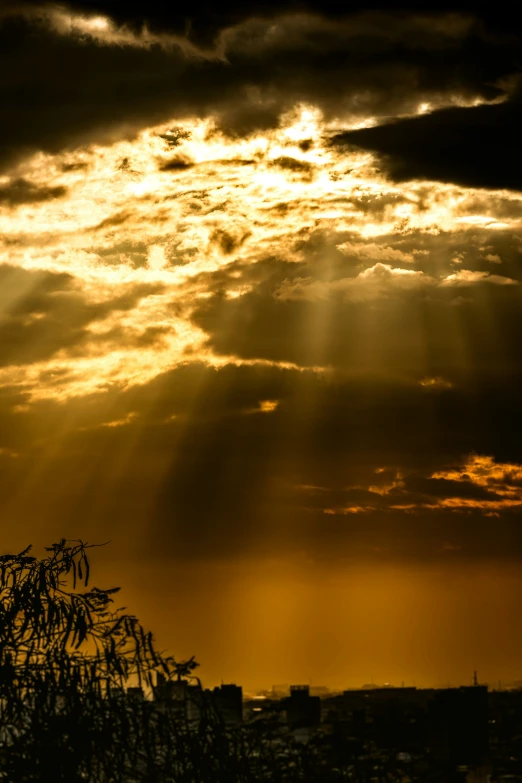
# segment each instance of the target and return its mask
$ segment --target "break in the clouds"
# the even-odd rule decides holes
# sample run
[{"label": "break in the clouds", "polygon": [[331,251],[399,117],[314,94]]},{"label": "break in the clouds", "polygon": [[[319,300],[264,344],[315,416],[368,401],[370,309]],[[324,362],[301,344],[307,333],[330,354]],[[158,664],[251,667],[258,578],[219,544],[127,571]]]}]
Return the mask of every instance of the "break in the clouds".
[{"label": "break in the clouds", "polygon": [[195,8],[166,13],[156,4],[129,3],[126,11],[101,2],[92,4],[5,3],[1,12],[2,175],[0,179],[0,306],[1,458],[4,513],[22,529],[34,530],[33,513],[38,505],[47,524],[123,530],[153,557],[205,559],[299,550],[320,558],[389,556],[423,561],[459,552],[469,558],[522,556],[517,524],[521,506],[518,386],[522,377],[520,304],[522,199],[514,130],[519,111],[518,40],[507,19],[461,7],[390,10],[384,6],[341,13],[328,5],[223,7],[219,15]]}]

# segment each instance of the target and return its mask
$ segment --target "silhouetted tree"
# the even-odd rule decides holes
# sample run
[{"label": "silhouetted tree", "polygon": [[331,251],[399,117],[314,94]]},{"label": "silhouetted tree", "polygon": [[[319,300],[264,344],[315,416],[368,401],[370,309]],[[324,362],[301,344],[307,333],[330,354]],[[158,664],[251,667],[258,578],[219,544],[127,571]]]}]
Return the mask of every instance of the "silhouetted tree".
[{"label": "silhouetted tree", "polygon": [[[114,606],[114,596],[119,588],[103,589],[89,586],[90,571],[87,542],[62,540],[45,550],[48,554],[40,560],[32,556],[29,549],[0,557],[0,779],[15,783],[52,781],[56,783],[241,783],[328,783],[340,780],[366,780],[352,768],[328,769],[316,747],[281,740],[279,719],[234,729],[227,728],[194,675],[197,664],[194,658],[179,662],[155,649],[153,637],[143,629],[137,618]],[[152,692],[158,672],[175,687],[185,682],[196,705],[190,718],[174,697],[160,703],[125,689],[131,683]]]},{"label": "silhouetted tree", "polygon": [[152,688],[155,672],[160,671],[168,678],[191,675],[197,665],[194,660],[179,663],[155,650],[152,633],[146,633],[136,617],[114,607],[113,596],[120,588],[104,589],[89,586],[90,569],[87,551],[92,547],[84,542],[62,540],[46,549],[49,554],[41,560],[30,555],[30,547],[18,554],[0,556],[0,776],[11,781],[49,780],[73,782],[79,780],[154,780],[154,769],[160,767],[171,742],[157,716],[152,714],[150,702],[133,702],[125,696],[125,686],[130,682],[145,688]]}]

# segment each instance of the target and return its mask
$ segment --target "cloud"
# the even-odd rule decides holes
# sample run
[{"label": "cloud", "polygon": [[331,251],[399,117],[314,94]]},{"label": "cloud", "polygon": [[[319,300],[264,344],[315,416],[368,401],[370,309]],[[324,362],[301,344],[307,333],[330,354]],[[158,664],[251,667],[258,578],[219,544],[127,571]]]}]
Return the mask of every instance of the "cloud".
[{"label": "cloud", "polygon": [[313,165],[309,162],[305,160],[301,160],[287,156],[282,156],[272,160],[270,165],[276,166],[285,170],[289,171],[309,177],[311,176],[313,169]]},{"label": "cloud", "polygon": [[420,385],[425,389],[430,390],[441,390],[453,388],[453,384],[448,380],[441,377],[426,377],[419,380]]},{"label": "cloud", "polygon": [[163,31],[151,32],[145,23],[138,29],[123,24],[117,25],[109,15],[76,12],[69,6],[58,6],[48,3],[42,3],[9,7],[9,3],[4,7],[2,16],[6,18],[19,15],[37,26],[47,26],[58,35],[72,38],[80,44],[93,43],[99,46],[126,47],[141,49],[150,49],[157,46],[166,50],[179,49],[185,57],[200,59],[219,59],[220,55],[215,50],[194,45],[186,35],[178,35]]},{"label": "cloud", "polygon": [[160,171],[183,171],[191,167],[195,164],[186,157],[178,156],[174,157],[169,159],[162,163],[160,167]]},{"label": "cloud", "polygon": [[[100,329],[100,325],[114,317],[132,311],[143,298],[160,290],[158,286],[137,285],[129,287],[115,296],[93,297],[82,289],[71,275],[46,273],[41,271],[31,272],[0,264],[0,279],[2,283],[3,295],[0,301],[0,366],[5,368],[13,365],[18,367],[48,360],[60,352],[63,358],[82,347],[88,354],[87,345],[114,340],[119,346],[125,338],[122,331],[112,332],[110,326]],[[132,329],[128,331],[127,339],[133,340],[135,336]],[[58,383],[65,383],[65,378],[58,372]]]},{"label": "cloud", "polygon": [[[1,478],[3,512],[28,530],[34,517],[34,497],[40,498],[39,526],[69,535],[81,528],[93,541],[104,533],[138,545],[142,556],[188,561],[288,555],[298,549],[333,564],[339,558],[373,559],[371,547],[384,544],[391,558],[419,561],[447,556],[440,550],[445,541],[460,546],[463,558],[521,558],[522,546],[518,530],[520,503],[520,464],[512,432],[521,425],[517,390],[503,378],[471,396],[455,386],[435,400],[418,386],[382,376],[328,376],[271,366],[226,365],[219,369],[188,362],[139,386],[107,385],[106,392],[61,400],[37,400],[29,405],[23,393],[5,388],[0,396],[0,447],[18,453],[16,460],[6,456]],[[489,513],[499,514],[492,528]]]},{"label": "cloud", "polygon": [[[226,23],[193,11],[203,30],[184,32],[178,14],[162,33],[183,36],[201,50],[224,51],[227,61],[191,54],[159,40],[161,9],[153,3],[112,13],[108,6],[71,6],[72,32],[36,22],[34,16],[4,18],[0,93],[7,116],[2,129],[6,165],[15,168],[1,183],[12,192],[0,213],[0,275],[0,440],[4,513],[21,530],[31,529],[36,498],[41,530],[116,532],[155,557],[222,560],[301,549],[314,558],[365,557],[377,548],[419,561],[452,545],[474,557],[519,557],[515,478],[481,482],[469,454],[489,455],[494,465],[522,465],[519,442],[522,339],[519,296],[521,199],[515,192],[494,192],[416,179],[397,185],[365,148],[328,143],[331,136],[360,124],[379,124],[422,110],[440,118],[439,106],[470,104],[514,94],[496,80],[511,70],[514,46],[504,33],[466,14],[366,13],[337,18],[333,10],[285,14],[231,8]],[[501,275],[491,275],[491,255],[502,258]],[[142,37],[143,20],[152,38]]]},{"label": "cloud", "polygon": [[415,258],[413,253],[407,253],[392,247],[379,245],[370,242],[357,244],[353,242],[348,241],[336,246],[344,254],[361,261],[370,261],[401,263],[415,263]]},{"label": "cloud", "polygon": [[[94,142],[103,144],[125,134],[129,137],[152,123],[190,117],[213,118],[231,134],[242,135],[278,126],[282,116],[300,102],[319,107],[326,116],[353,127],[362,122],[416,113],[418,106],[466,105],[503,96],[503,88],[492,85],[513,72],[518,43],[499,29],[496,36],[487,34],[480,20],[465,14],[366,12],[360,7],[347,14],[311,4],[308,13],[285,13],[285,7],[264,7],[257,18],[253,7],[243,10],[236,5],[212,18],[198,6],[187,8],[186,15],[134,4],[123,13],[113,3],[91,5],[75,3],[60,7],[43,3],[5,5],[0,26],[3,77],[0,81],[0,98],[5,116],[2,128],[3,166],[10,167],[36,150],[55,151]],[[24,93],[23,107],[14,98]],[[71,78],[76,86],[72,94],[68,88]],[[184,20],[191,19],[189,33]]]},{"label": "cloud", "polygon": [[381,156],[381,164],[393,180],[400,181],[419,179],[456,183],[466,186],[481,188],[522,190],[522,166],[518,152],[518,128],[521,120],[522,104],[520,92],[516,92],[504,103],[464,108],[444,108],[424,116],[406,119],[375,127],[338,134],[332,142],[338,146],[355,145],[374,151]]},{"label": "cloud", "polygon": [[[26,269],[68,273],[89,303],[117,298],[122,286],[158,285],[161,289],[137,301],[129,311],[114,311],[103,320],[96,318],[74,333],[78,342],[50,352],[41,343],[38,363],[5,364],[1,382],[29,384],[34,395],[85,394],[88,388],[105,389],[107,383],[141,383],[189,358],[216,364],[230,362],[280,362],[305,367],[366,372],[377,366],[392,374],[394,365],[414,383],[425,377],[443,377],[454,383],[456,368],[513,367],[518,360],[517,285],[500,285],[483,253],[501,253],[506,280],[519,279],[517,199],[513,194],[489,196],[460,188],[416,183],[400,189],[383,179],[368,156],[354,155],[347,174],[345,157],[331,150],[319,133],[325,122],[319,112],[303,107],[287,116],[279,130],[247,139],[233,139],[218,132],[215,124],[194,120],[151,127],[134,140],[50,156],[40,155],[24,163],[24,178],[47,188],[67,187],[67,197],[5,209],[0,215],[1,257]],[[172,175],[158,170],[158,162],[173,154],[164,137],[175,138],[177,151],[196,165]],[[314,182],[305,182],[270,162],[284,156],[311,162]],[[20,340],[39,327],[33,314],[24,323],[10,324]],[[481,310],[487,303],[493,322],[483,335],[467,323],[484,323]],[[469,277],[456,276],[452,259],[459,256]],[[491,228],[505,212],[505,228]],[[49,317],[38,316],[43,328],[50,325]],[[302,149],[302,138],[315,140]],[[465,310],[463,325],[456,310]],[[461,221],[471,215],[476,222]]]},{"label": "cloud", "polygon": [[328,282],[299,279],[283,283],[275,295],[283,301],[288,300],[307,300],[314,301],[326,299],[332,295],[339,294],[347,301],[364,302],[388,296],[393,291],[406,291],[417,290],[425,286],[433,285],[435,281],[420,271],[393,267],[379,262],[361,272],[354,278],[345,278]]},{"label": "cloud", "polygon": [[9,206],[17,206],[23,204],[41,202],[63,197],[67,194],[67,188],[63,186],[40,186],[23,178],[10,180],[6,185],[0,185],[0,204],[5,204]]},{"label": "cloud", "polygon": [[457,287],[475,285],[482,283],[487,283],[495,285],[519,285],[518,281],[504,276],[496,275],[483,271],[477,271],[462,269],[457,272],[447,276],[441,283],[442,286],[453,286]]},{"label": "cloud", "polygon": [[[325,490],[317,497],[325,514],[382,513],[401,511],[418,514],[447,512],[457,514],[470,511],[487,516],[493,512],[506,511],[511,512],[522,508],[522,466],[518,464],[497,464],[491,456],[471,455],[460,466],[441,469],[425,475],[418,473],[404,473],[398,470],[388,484],[365,487],[346,488],[342,492],[332,493]],[[335,497],[338,505],[331,505]]]},{"label": "cloud", "polygon": [[[327,245],[302,245],[303,262],[288,263],[269,261],[230,267],[239,277],[229,278],[224,270],[210,279],[211,295],[199,300],[191,316],[195,325],[206,333],[208,347],[217,355],[288,362],[307,367],[327,367],[354,373],[383,372],[404,374],[417,384],[423,379],[443,378],[445,383],[458,385],[469,374],[514,373],[520,360],[519,285],[489,283],[482,276],[472,283],[443,284],[451,269],[444,242],[436,251],[435,237],[429,242],[436,258],[421,257],[426,271],[409,267],[398,274],[390,265],[374,265],[350,277],[350,259],[329,254]],[[232,285],[246,288],[238,298],[230,299],[224,293]],[[424,386],[424,393],[432,387]]]}]

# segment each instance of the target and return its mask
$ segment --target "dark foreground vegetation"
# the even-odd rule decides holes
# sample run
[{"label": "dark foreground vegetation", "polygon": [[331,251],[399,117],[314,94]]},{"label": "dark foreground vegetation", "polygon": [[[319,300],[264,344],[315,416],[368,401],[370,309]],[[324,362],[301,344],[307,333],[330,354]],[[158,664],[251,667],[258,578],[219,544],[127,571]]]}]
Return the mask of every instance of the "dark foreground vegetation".
[{"label": "dark foreground vegetation", "polygon": [[[35,781],[109,783],[227,783],[357,780],[371,779],[346,757],[340,767],[326,764],[318,746],[280,741],[269,716],[252,725],[230,728],[216,711],[194,673],[197,664],[193,659],[181,662],[156,650],[152,635],[144,630],[137,618],[114,606],[114,596],[119,588],[101,589],[90,585],[89,544],[64,539],[48,548],[43,559],[32,557],[29,548],[18,554],[0,556],[0,779],[13,783]],[[160,710],[151,698],[132,698],[132,686],[151,693],[159,673],[163,682],[188,682],[196,709],[182,714],[175,700],[164,701]],[[374,779],[396,780],[401,778],[383,768]]]}]

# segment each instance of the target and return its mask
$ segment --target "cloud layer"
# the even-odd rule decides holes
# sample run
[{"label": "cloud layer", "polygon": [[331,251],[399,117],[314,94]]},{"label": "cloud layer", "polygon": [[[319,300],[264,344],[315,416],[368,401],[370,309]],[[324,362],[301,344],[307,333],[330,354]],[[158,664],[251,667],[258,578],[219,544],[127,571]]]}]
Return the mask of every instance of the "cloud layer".
[{"label": "cloud layer", "polygon": [[130,3],[125,11],[103,2],[88,5],[4,4],[1,14],[3,174],[0,180],[0,366],[5,513],[29,528],[33,497],[45,498],[45,519],[99,520],[94,529],[130,524],[132,541],[155,555],[196,559],[301,548],[313,557],[371,556],[377,546],[391,558],[430,559],[458,551],[465,557],[520,557],[518,473],[520,469],[518,387],[521,377],[521,200],[513,131],[520,103],[516,59],[519,41],[507,21],[458,7],[390,12],[384,6],[338,14],[332,6],[223,8],[218,18],[196,7],[173,15],[153,4]]}]

